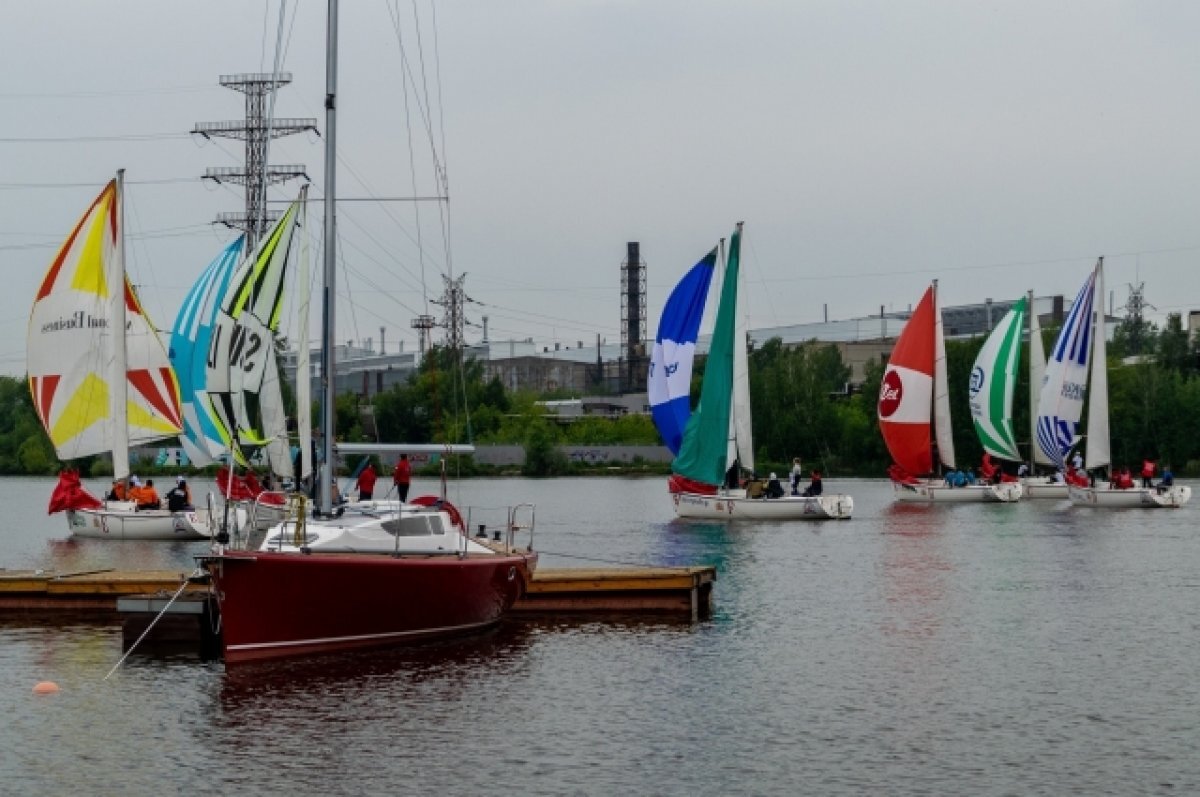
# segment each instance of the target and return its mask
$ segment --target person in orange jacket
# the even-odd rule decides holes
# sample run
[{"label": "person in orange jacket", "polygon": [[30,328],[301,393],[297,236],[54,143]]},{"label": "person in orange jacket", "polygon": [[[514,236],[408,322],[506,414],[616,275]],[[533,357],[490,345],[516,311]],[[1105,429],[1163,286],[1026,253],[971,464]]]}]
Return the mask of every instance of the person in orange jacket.
[{"label": "person in orange jacket", "polygon": [[153,483],[153,479],[147,479],[145,485],[139,485],[131,489],[131,499],[135,501],[138,509],[159,509],[161,506],[161,502]]}]

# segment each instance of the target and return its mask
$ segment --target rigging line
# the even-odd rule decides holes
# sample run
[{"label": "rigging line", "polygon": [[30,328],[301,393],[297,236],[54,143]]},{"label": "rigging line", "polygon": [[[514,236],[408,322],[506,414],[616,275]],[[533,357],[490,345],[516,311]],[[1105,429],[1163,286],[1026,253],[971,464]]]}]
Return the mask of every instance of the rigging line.
[{"label": "rigging line", "polygon": [[[135,292],[144,307],[146,301],[146,293],[139,288],[147,285],[153,289],[156,302],[160,301],[162,291],[157,281],[157,274],[149,264],[150,259],[145,249],[145,239],[129,235],[128,216],[126,222],[126,243],[133,242],[136,246],[127,246],[126,278],[129,279],[129,259],[132,259],[136,267],[136,279],[131,281],[135,287]],[[137,205],[131,192],[126,192],[124,200],[124,209],[127,214],[131,215],[136,227],[140,227],[140,218]],[[149,322],[150,318],[162,318],[161,307],[157,311],[151,314],[147,308]],[[143,269],[143,258],[147,265]]]},{"label": "rigging line", "polygon": [[[342,266],[343,275],[345,284],[349,286],[349,267],[345,257],[343,236],[338,235],[336,239],[338,259]],[[354,334],[354,340],[359,340],[359,334],[356,307],[352,301],[350,304],[351,312],[351,322],[350,326]]]},{"label": "rigging line", "polygon": [[[445,197],[449,198],[448,178],[445,166],[440,160],[432,124],[432,111],[429,106],[428,92],[419,19],[414,0],[413,5],[415,26],[421,69],[422,84],[425,88],[423,94],[418,89],[415,77],[401,39],[398,34],[398,42],[400,46],[401,66],[406,89],[411,82],[424,125],[425,132],[431,149],[431,157],[436,183]],[[449,208],[439,205],[438,215],[443,248],[446,255],[446,275],[452,280],[454,273],[449,232]],[[397,31],[399,31],[399,15],[397,2],[394,18]],[[428,313],[428,299],[425,309]],[[444,128],[442,134],[444,143]]]},{"label": "rigging line", "polygon": [[[197,234],[202,231],[208,229],[211,225],[191,225],[186,227],[172,228],[155,232],[145,232],[127,237],[134,240],[166,238],[177,237],[184,237]],[[45,249],[61,247],[62,240],[24,244],[0,245],[0,251],[15,251]]]},{"label": "rigging line", "polygon": [[[389,248],[368,231],[361,223],[350,215],[343,213],[339,217],[349,221],[369,240],[377,246],[385,254],[389,253]],[[373,262],[377,264],[387,273],[394,276],[400,276],[383,261],[369,255],[362,247],[355,247]],[[395,263],[414,280],[421,284],[419,278],[396,256]]]},{"label": "rigging line", "polygon": [[[765,281],[763,270],[756,265],[754,269],[758,282],[762,285],[769,314],[772,319],[779,324],[779,318],[772,301],[772,294]],[[743,234],[742,243],[748,243],[751,255],[750,262],[756,264],[762,262],[759,257],[752,238],[747,241],[746,237]],[[751,315],[749,304],[748,300],[745,307],[747,316]]]},{"label": "rigging line", "polygon": [[[410,177],[413,196],[418,194],[411,119],[411,110],[409,101],[408,80],[401,80],[404,104],[407,146],[410,170]],[[417,239],[417,248],[420,267],[420,287],[426,315],[428,313],[428,293],[420,214],[420,203],[413,205]],[[394,9],[389,5],[389,10],[393,17],[393,24],[401,54],[402,64],[405,59],[405,52],[402,33],[398,18],[398,7]]]},{"label": "rigging line", "polygon": [[[369,293],[389,300],[414,316],[419,315],[419,312],[411,308],[398,298],[396,292],[388,289],[366,276],[364,272],[347,264],[346,268],[349,272],[358,277],[358,280],[373,289]],[[347,287],[344,292],[347,297],[352,296],[354,292]],[[343,241],[343,247],[352,247],[353,245]]]},{"label": "rigging line", "polygon": [[[363,303],[356,302],[351,295],[339,292],[339,302],[343,301],[347,301],[354,307],[364,314],[386,324],[394,324],[396,319],[380,314],[367,305]],[[408,340],[412,340],[411,336]]]},{"label": "rigging line", "polygon": [[[882,272],[864,272],[771,278],[765,281],[774,283],[816,281],[844,279],[860,279],[866,277],[887,277],[934,273],[949,273],[965,271],[979,271],[997,269],[1007,269],[1062,264],[1077,264],[1081,261],[1095,262],[1095,254],[1081,256],[1052,258],[1036,260],[988,263]],[[1117,252],[1106,255],[1106,259],[1157,254],[1170,254],[1200,250],[1200,245],[1183,246],[1148,250]]]},{"label": "rigging line", "polygon": [[[428,71],[425,61],[424,46],[416,0],[412,0],[413,12],[421,70],[422,94],[427,112],[427,135],[435,170],[441,174],[443,193],[448,196],[448,169],[440,159],[436,140],[433,129],[432,110],[428,85]],[[450,232],[449,207],[439,207],[439,218],[442,224],[443,243],[446,254],[447,271],[452,280],[454,276]],[[444,126],[441,132],[444,145]]]},{"label": "rigging line", "polygon": [[[374,192],[370,184],[339,151],[337,162],[349,175],[354,177],[363,188],[367,194],[373,196]],[[394,224],[409,241],[416,245],[416,239],[401,220],[393,215],[386,202],[379,205],[385,217]],[[440,198],[442,202],[448,202],[448,194]],[[310,201],[323,201],[323,199],[311,198]],[[363,198],[353,201],[368,201]],[[311,107],[304,105],[311,111]],[[342,201],[340,196],[338,202]]]},{"label": "rigging line", "polygon": [[[276,102],[278,91],[280,69],[282,58],[283,36],[286,17],[286,0],[280,0],[279,15],[275,48],[270,95],[266,124],[266,135],[264,143],[263,162],[264,168],[268,168],[270,161],[270,153]],[[266,205],[268,179],[263,179],[259,189],[259,218],[251,221],[260,233],[264,232],[267,224]]]},{"label": "rigging line", "polygon": [[[582,326],[568,322],[551,319],[549,322],[557,329],[569,330],[577,333],[609,335],[615,336],[614,329],[595,326]],[[494,318],[521,324],[543,327],[547,322],[543,320],[532,320],[518,316],[499,314],[489,314],[489,318]],[[544,329],[538,328],[539,337],[544,336]],[[551,340],[556,336],[551,335]]]},{"label": "rigging line", "polygon": [[[520,310],[515,308],[501,306],[484,302],[476,302],[483,307],[534,317],[556,322],[561,322],[566,324],[579,323],[579,319],[575,318],[565,318],[552,315]],[[610,328],[602,327],[594,327],[592,331],[609,331]]]},{"label": "rigging line", "polygon": [[219,88],[209,85],[196,85],[192,86],[166,87],[135,89],[124,89],[104,91],[38,92],[0,92],[0,99],[61,99],[96,98],[123,96],[137,96],[151,94],[172,94],[206,92],[215,92]]},{"label": "rigging line", "polygon": [[436,6],[435,0],[430,0],[430,8],[434,55],[435,83],[438,118],[438,130],[441,141],[441,148],[443,160],[443,181],[448,184],[448,150],[445,135],[444,104],[442,94],[442,82],[440,70],[440,52]]},{"label": "rigging line", "polygon": [[[0,183],[0,190],[52,189],[67,188],[88,188],[96,186],[96,182],[90,180],[89,182],[55,183]],[[140,185],[155,185],[189,183],[193,183],[202,178],[194,177],[177,177],[175,178],[165,178],[141,180],[125,180],[125,186]]]},{"label": "rigging line", "polygon": [[0,144],[11,143],[94,143],[132,141],[172,140],[190,137],[190,133],[167,132],[169,133],[121,134],[86,136],[47,137],[0,137]]}]

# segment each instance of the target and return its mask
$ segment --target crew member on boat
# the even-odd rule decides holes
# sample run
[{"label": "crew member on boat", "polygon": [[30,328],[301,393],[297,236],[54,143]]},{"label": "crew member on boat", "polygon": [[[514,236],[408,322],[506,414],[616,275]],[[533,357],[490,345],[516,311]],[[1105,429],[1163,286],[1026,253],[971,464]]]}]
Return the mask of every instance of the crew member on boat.
[{"label": "crew member on boat", "polygon": [[803,471],[800,457],[793,458],[793,467],[791,471],[791,495],[800,495],[799,485],[803,477]]},{"label": "crew member on boat", "polygon": [[1170,464],[1164,464],[1158,488],[1159,492],[1161,492],[1173,486],[1173,473]]},{"label": "crew member on boat", "polygon": [[139,484],[131,489],[131,499],[135,501],[138,509],[159,509],[162,505],[158,494],[154,486],[152,479],[147,479],[145,485]]},{"label": "crew member on boat", "polygon": [[811,479],[810,484],[803,492],[803,497],[813,497],[820,496],[823,491],[823,486],[821,473],[814,469],[811,473]]},{"label": "crew member on boat", "polygon": [[997,481],[996,476],[996,466],[992,461],[989,452],[984,452],[982,456],[982,463],[980,468],[981,476],[981,480],[989,483],[993,483]]},{"label": "crew member on boat", "polygon": [[360,501],[372,500],[373,496],[373,492],[377,477],[376,472],[372,464],[368,462],[364,469],[360,473],[356,482]]},{"label": "crew member on boat", "polygon": [[766,498],[771,499],[782,498],[784,495],[784,491],[778,478],[775,472],[770,473],[765,493]]},{"label": "crew member on boat", "polygon": [[184,511],[188,511],[194,508],[192,502],[189,488],[183,476],[179,475],[176,480],[176,485],[167,494],[168,509],[173,512]]},{"label": "crew member on boat", "polygon": [[1153,488],[1153,478],[1156,466],[1154,461],[1149,458],[1144,458],[1141,471],[1142,483],[1142,488]]},{"label": "crew member on boat", "polygon": [[398,497],[401,503],[406,502],[411,482],[411,467],[407,454],[402,453],[393,471],[393,482],[398,494]]}]

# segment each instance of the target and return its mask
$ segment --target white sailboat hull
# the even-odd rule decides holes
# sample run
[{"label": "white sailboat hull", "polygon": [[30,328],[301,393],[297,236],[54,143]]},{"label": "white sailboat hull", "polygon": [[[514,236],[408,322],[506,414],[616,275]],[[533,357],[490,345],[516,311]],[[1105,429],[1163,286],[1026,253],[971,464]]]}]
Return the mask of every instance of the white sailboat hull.
[{"label": "white sailboat hull", "polygon": [[198,540],[210,538],[207,511],[199,510],[172,512],[165,510],[136,510],[130,502],[109,502],[104,508],[67,510],[66,515],[69,529],[73,536],[84,538],[123,540]]},{"label": "white sailboat hull", "polygon": [[1028,478],[1020,480],[1024,490],[1023,497],[1027,499],[1064,500],[1068,498],[1068,485],[1064,482],[1052,482],[1044,478]]},{"label": "white sailboat hull", "polygon": [[909,502],[942,503],[1010,503],[1020,500],[1023,493],[1022,484],[1015,482],[1003,482],[999,484],[971,485],[960,487],[950,487],[939,481],[930,481],[911,483],[894,481],[895,500]]},{"label": "white sailboat hull", "polygon": [[1116,489],[1106,487],[1083,487],[1071,485],[1068,492],[1072,504],[1102,508],[1179,508],[1187,503],[1191,496],[1191,487],[1177,485],[1166,488],[1142,488]]},{"label": "white sailboat hull", "polygon": [[753,498],[735,494],[704,495],[686,492],[672,493],[673,505],[677,517],[691,519],[777,521],[803,520],[850,519],[855,503],[850,495],[836,494],[809,497],[785,496],[777,499]]}]

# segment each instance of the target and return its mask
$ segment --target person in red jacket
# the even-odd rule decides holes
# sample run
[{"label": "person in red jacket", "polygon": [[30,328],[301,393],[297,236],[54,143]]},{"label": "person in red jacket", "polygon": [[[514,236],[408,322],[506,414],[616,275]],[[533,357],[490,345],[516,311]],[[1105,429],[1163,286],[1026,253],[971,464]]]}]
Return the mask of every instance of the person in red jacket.
[{"label": "person in red jacket", "polygon": [[1143,462],[1141,471],[1142,483],[1142,487],[1147,488],[1152,488],[1153,484],[1152,480],[1155,472],[1155,462],[1149,458],[1145,458]]},{"label": "person in red jacket", "polygon": [[356,484],[360,501],[371,500],[373,497],[374,486],[377,480],[377,476],[372,464],[368,463],[364,469],[359,474]]},{"label": "person in red jacket", "polygon": [[411,481],[411,466],[407,454],[401,454],[393,472],[393,481],[399,497],[399,499],[402,503],[406,501]]}]

